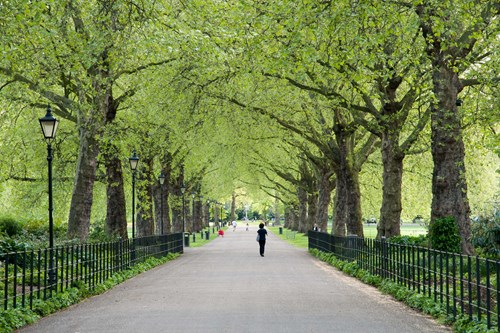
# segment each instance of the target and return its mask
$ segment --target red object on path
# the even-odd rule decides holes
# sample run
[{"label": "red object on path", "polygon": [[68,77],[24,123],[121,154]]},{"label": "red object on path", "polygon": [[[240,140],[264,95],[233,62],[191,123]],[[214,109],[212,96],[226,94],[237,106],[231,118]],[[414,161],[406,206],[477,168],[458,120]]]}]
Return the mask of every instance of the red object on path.
[{"label": "red object on path", "polygon": [[219,236],[223,236],[222,237],[224,236],[224,232],[221,228],[218,232]]}]

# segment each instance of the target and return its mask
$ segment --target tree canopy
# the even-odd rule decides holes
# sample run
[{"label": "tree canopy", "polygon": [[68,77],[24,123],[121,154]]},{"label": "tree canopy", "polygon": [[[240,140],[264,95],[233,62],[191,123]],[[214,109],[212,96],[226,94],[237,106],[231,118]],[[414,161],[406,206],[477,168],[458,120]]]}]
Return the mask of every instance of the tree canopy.
[{"label": "tree canopy", "polygon": [[[202,218],[208,200],[239,206],[255,203],[282,213],[293,228],[304,232],[316,224],[327,230],[329,217],[334,220],[330,233],[363,235],[362,221],[370,217],[379,217],[378,237],[397,237],[401,220],[412,220],[417,214],[432,219],[453,215],[461,233],[464,253],[474,252],[469,243],[470,218],[498,204],[499,120],[498,3],[444,2],[431,0],[370,3],[346,1],[259,2],[175,1],[34,1],[0,1],[0,25],[3,56],[0,62],[0,111],[2,134],[0,150],[6,157],[0,172],[1,211],[30,219],[44,219],[46,182],[44,146],[38,136],[38,119],[50,103],[61,124],[54,146],[56,219],[68,226],[68,237],[86,239],[92,222],[105,220],[109,233],[126,238],[131,180],[127,159],[135,149],[140,158],[138,178],[138,235],[181,230],[183,186],[197,204],[191,215]],[[159,173],[166,175],[165,194],[160,197]],[[166,220],[163,231],[158,229],[160,216]],[[160,201],[164,201],[164,214],[159,214]]]}]

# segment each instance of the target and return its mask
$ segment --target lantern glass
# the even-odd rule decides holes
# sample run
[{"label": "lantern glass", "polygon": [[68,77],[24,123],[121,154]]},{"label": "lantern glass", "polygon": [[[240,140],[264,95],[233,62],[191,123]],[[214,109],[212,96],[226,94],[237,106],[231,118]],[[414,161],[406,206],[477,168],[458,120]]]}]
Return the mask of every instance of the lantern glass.
[{"label": "lantern glass", "polygon": [[51,108],[48,105],[47,110],[47,114],[43,117],[39,119],[39,120],[43,134],[45,139],[52,139],[55,137],[58,126],[58,122],[60,122],[55,118],[53,117]]},{"label": "lantern glass", "polygon": [[135,150],[133,153],[133,156],[129,158],[130,166],[131,170],[134,171],[138,168],[137,167],[139,161],[139,157],[137,156]]}]

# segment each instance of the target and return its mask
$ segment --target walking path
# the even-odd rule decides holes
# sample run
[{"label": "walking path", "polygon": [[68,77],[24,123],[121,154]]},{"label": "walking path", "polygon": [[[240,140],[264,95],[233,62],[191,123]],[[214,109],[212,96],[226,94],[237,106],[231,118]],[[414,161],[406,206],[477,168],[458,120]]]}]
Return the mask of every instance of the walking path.
[{"label": "walking path", "polygon": [[235,232],[228,230],[223,238],[219,238],[200,248],[187,248],[181,257],[127,281],[107,292],[43,319],[33,325],[17,331],[22,333],[35,332],[60,333],[193,332],[287,332],[398,333],[427,332],[438,333],[452,331],[447,328],[395,301],[377,290],[343,274],[332,267],[310,256],[305,249],[298,249],[270,234],[267,241],[265,257],[259,256],[256,235],[257,227],[253,224],[247,232],[244,226],[238,226]]}]

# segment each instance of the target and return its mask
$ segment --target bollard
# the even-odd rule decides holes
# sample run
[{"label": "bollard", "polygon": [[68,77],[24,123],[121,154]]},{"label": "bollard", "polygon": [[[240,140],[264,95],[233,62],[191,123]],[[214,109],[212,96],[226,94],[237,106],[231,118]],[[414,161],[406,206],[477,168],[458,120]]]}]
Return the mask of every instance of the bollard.
[{"label": "bollard", "polygon": [[209,231],[205,231],[206,240],[209,240]]},{"label": "bollard", "polygon": [[193,235],[193,243],[197,242],[196,241],[196,234],[194,231],[192,235]]},{"label": "bollard", "polygon": [[283,234],[283,227],[279,227],[279,233],[280,235]]}]

